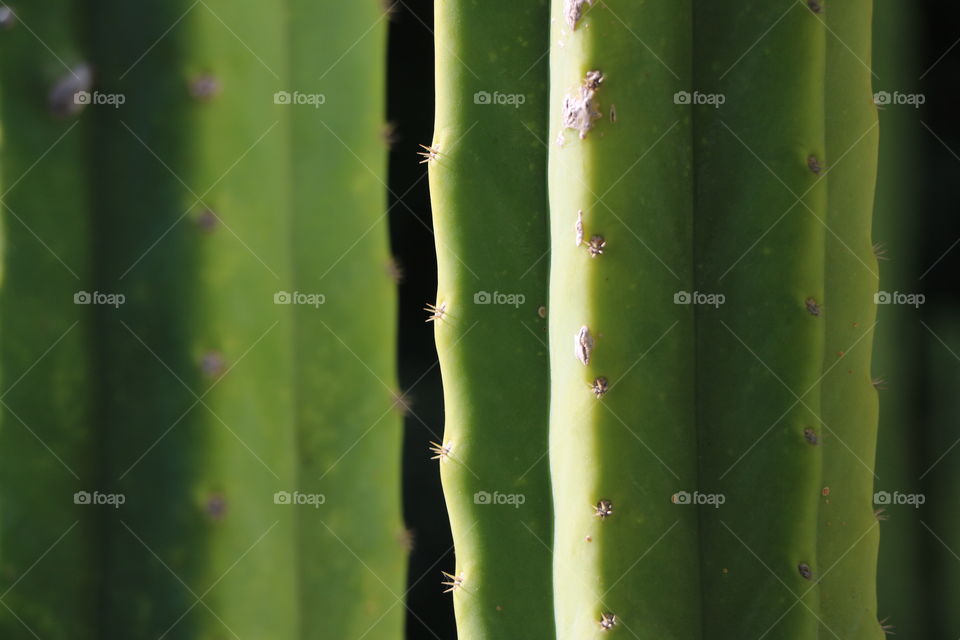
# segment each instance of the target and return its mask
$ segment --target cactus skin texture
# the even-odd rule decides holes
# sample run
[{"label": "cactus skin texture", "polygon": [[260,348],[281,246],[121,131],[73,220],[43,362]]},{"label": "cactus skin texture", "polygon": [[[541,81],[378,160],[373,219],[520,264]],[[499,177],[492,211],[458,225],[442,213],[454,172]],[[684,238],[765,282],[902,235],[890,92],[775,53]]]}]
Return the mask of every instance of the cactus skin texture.
[{"label": "cactus skin texture", "polygon": [[323,567],[322,571],[301,570],[302,638],[388,640],[402,637],[406,611],[402,602],[406,578],[406,557],[400,500],[401,414],[394,369],[396,286],[390,277],[385,194],[387,149],[382,136],[384,127],[387,23],[380,0],[341,2],[290,1],[291,50],[289,91],[326,96],[323,106],[291,105],[291,126],[294,287],[298,292],[323,292],[323,306],[293,306],[300,492],[324,494],[326,501],[321,508],[299,510],[299,561],[305,567]]},{"label": "cactus skin texture", "polygon": [[821,636],[837,635],[843,638],[884,638],[877,616],[877,563],[880,531],[873,500],[879,403],[871,372],[872,343],[877,311],[874,295],[878,288],[879,268],[873,247],[872,220],[879,142],[878,111],[872,100],[872,0],[855,0],[847,2],[830,2],[822,18],[832,32],[827,39],[827,66],[825,99],[828,201],[825,267],[825,310],[823,319],[826,329],[820,422],[823,430],[823,487],[829,488],[829,495],[821,497],[818,544]]},{"label": "cactus skin texture", "polygon": [[[612,1],[587,5],[574,30],[565,19],[569,3],[555,1],[553,17],[550,176],[551,248],[551,463],[555,502],[555,591],[558,638],[602,637],[619,627],[636,637],[816,638],[833,632],[844,638],[881,638],[873,594],[877,536],[870,499],[877,402],[868,377],[875,277],[869,237],[876,152],[868,68],[849,62],[850,52],[830,40],[829,27],[869,59],[870,2],[843,8],[828,2],[634,3]],[[604,77],[592,97],[599,116],[583,134],[564,126],[564,99],[585,95],[578,87],[595,70]],[[584,236],[604,235],[603,254],[592,258],[572,241],[576,211],[583,210]],[[672,291],[724,294],[722,306],[673,305]],[[677,490],[723,495],[722,507],[670,504]],[[677,90],[724,95],[724,105],[672,103]],[[588,327],[593,343],[588,362],[569,351],[579,327]],[[598,402],[587,386],[600,375],[613,383]],[[604,499],[613,504],[610,515],[595,516],[589,507]],[[841,498],[826,504],[824,483],[833,482]],[[838,350],[853,353],[837,366]]]},{"label": "cactus skin texture", "polygon": [[[111,0],[95,3],[93,43],[101,91],[126,93],[129,102],[123,111],[96,110],[97,267],[100,289],[124,291],[127,301],[120,309],[100,308],[104,418],[109,430],[105,478],[128,499],[119,515],[108,514],[105,610],[110,612],[108,636],[183,638],[241,637],[291,639],[299,636],[295,508],[274,504],[274,492],[296,488],[290,307],[274,304],[273,296],[283,283],[290,282],[286,107],[272,104],[277,82],[268,67],[284,70],[286,40],[283,2],[251,4],[212,0],[191,10],[188,2],[123,3]],[[176,28],[157,40],[179,18]]]},{"label": "cactus skin texture", "polygon": [[[456,552],[453,595],[459,637],[465,640],[532,638],[547,640],[554,637],[551,579],[551,497],[547,456],[547,353],[544,321],[537,309],[546,303],[547,249],[546,181],[547,59],[539,59],[548,49],[548,7],[545,1],[460,0],[435,3],[437,116],[429,169],[440,276],[437,297],[436,340],[444,382],[445,426],[442,443],[450,451],[438,458]],[[483,291],[525,296],[520,305],[478,304],[474,296]],[[478,503],[477,492],[524,495],[523,505]],[[492,93],[524,95],[523,105],[496,104]],[[489,102],[474,96],[479,92],[489,92]]]},{"label": "cactus skin texture", "polygon": [[[0,154],[2,237],[2,294],[0,298],[0,397],[3,403],[0,434],[0,635],[6,639],[90,640],[100,637],[96,601],[100,579],[95,508],[74,503],[74,492],[93,490],[97,483],[94,412],[93,353],[89,346],[93,321],[92,307],[74,304],[74,293],[90,288],[90,218],[86,139],[88,128],[70,90],[54,91],[56,86],[84,88],[88,50],[77,28],[80,4],[66,0],[19,4],[13,24],[0,31]],[[44,47],[45,42],[56,52],[63,64]]]},{"label": "cactus skin texture", "polygon": [[[691,12],[687,3],[657,1],[648,3],[608,2],[591,7],[572,30],[565,18],[565,2],[554,2],[552,17],[549,176],[551,231],[550,315],[551,373],[550,447],[555,516],[554,568],[557,638],[564,639],[602,638],[612,631],[628,637],[693,638],[699,634],[700,615],[689,603],[699,600],[696,510],[671,504],[671,494],[695,486],[696,460],[693,401],[692,307],[672,304],[675,291],[692,291],[691,257],[690,120],[687,108],[673,104],[673,93],[689,86]],[[604,75],[594,97],[599,115],[583,138],[560,122],[564,100],[579,97],[589,71]],[[602,235],[605,253],[592,257],[585,243],[577,247],[575,225],[582,210],[584,243]],[[571,346],[583,326],[595,344],[586,364]],[[598,399],[590,387],[599,377],[608,380],[608,391]],[[602,518],[594,512],[601,499],[612,503],[613,514]],[[600,623],[605,613],[617,616],[615,629],[604,631]],[[665,65],[649,54],[641,41],[654,42]],[[675,79],[670,68],[685,75]]]}]

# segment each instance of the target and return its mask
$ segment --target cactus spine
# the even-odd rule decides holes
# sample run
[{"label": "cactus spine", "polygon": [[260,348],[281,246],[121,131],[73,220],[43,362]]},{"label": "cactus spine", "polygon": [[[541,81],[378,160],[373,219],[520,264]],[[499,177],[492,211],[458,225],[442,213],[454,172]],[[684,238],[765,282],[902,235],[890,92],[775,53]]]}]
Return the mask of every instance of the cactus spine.
[{"label": "cactus spine", "polygon": [[[0,403],[0,584],[0,636],[13,640],[40,637],[51,640],[91,640],[102,636],[95,604],[100,583],[97,535],[100,526],[88,505],[74,503],[74,493],[93,490],[99,481],[97,467],[99,433],[92,432],[95,386],[91,307],[74,304],[74,294],[91,289],[90,204],[86,165],[88,126],[77,119],[82,107],[74,102],[74,91],[89,89],[89,60],[85,37],[77,30],[79,4],[66,0],[43,3],[23,3],[17,12],[3,7],[6,28],[0,28],[0,215],[3,219],[0,312]],[[55,50],[60,60],[45,48],[43,42]]]},{"label": "cactus spine", "polygon": [[[449,579],[460,638],[553,638],[554,628],[551,600],[551,517],[547,457],[547,355],[544,319],[537,309],[546,302],[547,248],[546,183],[546,64],[548,7],[544,0],[523,1],[436,2],[437,114],[434,138],[427,151],[440,275],[434,315],[438,351],[444,380],[445,430],[437,451],[458,562]],[[491,503],[494,493],[524,496],[521,506]],[[483,292],[516,295],[514,307],[483,298]],[[523,105],[498,104],[494,93],[525,97]]]}]

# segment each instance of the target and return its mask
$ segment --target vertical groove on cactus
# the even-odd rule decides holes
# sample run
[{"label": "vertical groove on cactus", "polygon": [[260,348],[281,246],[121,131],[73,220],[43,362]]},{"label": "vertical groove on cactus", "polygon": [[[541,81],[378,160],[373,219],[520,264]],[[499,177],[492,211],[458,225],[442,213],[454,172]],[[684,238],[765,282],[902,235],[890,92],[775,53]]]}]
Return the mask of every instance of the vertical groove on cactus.
[{"label": "vertical groove on cactus", "polygon": [[[99,430],[94,427],[94,354],[89,347],[94,317],[82,292],[92,292],[88,171],[87,118],[74,92],[89,89],[89,53],[85,37],[76,27],[82,5],[69,0],[42,3],[18,3],[18,10],[0,7],[0,102],[0,215],[2,226],[0,321],[0,400],[0,585],[0,637],[16,640],[37,636],[50,640],[92,640],[103,636],[96,602],[101,579],[98,510],[83,502],[81,493],[96,488]],[[37,38],[58,51],[62,65]]]},{"label": "vertical groove on cactus", "polygon": [[128,496],[122,512],[109,515],[106,567],[108,637],[215,637],[232,632],[242,637],[294,638],[298,632],[294,508],[274,505],[274,492],[295,487],[290,308],[274,304],[274,295],[282,282],[290,282],[286,109],[273,103],[277,72],[284,72],[286,43],[283,1],[249,4],[212,0],[191,9],[190,2],[152,3],[150,8],[112,0],[95,4],[90,11],[99,91],[128,95],[124,110],[97,108],[93,140],[98,286],[125,293],[127,302],[118,309],[98,307],[107,475],[113,490]]},{"label": "vertical groove on cactus", "polygon": [[[547,364],[545,320],[539,308],[546,303],[547,251],[546,172],[547,64],[542,55],[548,49],[547,0],[521,3],[493,0],[481,2],[435,2],[437,111],[434,139],[421,153],[429,168],[440,276],[436,301],[430,306],[443,378],[446,417],[443,441],[436,446],[458,562],[446,583],[452,592],[460,638],[535,638],[545,640],[555,637],[551,587],[551,504],[547,456]],[[571,220],[564,237],[570,241]]]},{"label": "vertical groove on cactus", "polygon": [[396,286],[390,276],[385,195],[386,154],[381,135],[385,112],[386,21],[380,0],[322,3],[309,0],[289,0],[290,82],[281,88],[292,96],[285,110],[291,114],[293,279],[290,290],[316,304],[293,300],[295,381],[299,491],[326,497],[321,508],[298,508],[301,637],[388,640],[402,637],[405,608],[396,601],[404,595],[406,558],[400,502],[400,452],[402,420],[394,365]]}]

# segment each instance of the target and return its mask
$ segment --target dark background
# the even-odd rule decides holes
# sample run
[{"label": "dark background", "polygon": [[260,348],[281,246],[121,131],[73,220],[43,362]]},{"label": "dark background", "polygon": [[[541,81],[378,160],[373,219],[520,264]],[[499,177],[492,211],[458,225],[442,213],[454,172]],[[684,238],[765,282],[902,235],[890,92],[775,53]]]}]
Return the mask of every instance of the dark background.
[{"label": "dark background", "polygon": [[[451,595],[442,593],[440,570],[453,571],[454,559],[436,462],[429,459],[428,442],[441,440],[443,421],[441,378],[433,342],[432,325],[425,323],[424,305],[435,298],[436,267],[426,166],[419,164],[418,145],[431,143],[433,120],[433,2],[429,0],[403,0],[397,3],[390,31],[389,119],[395,126],[395,142],[390,160],[390,212],[392,247],[405,275],[400,291],[400,379],[402,387],[410,390],[411,412],[407,419],[404,456],[404,487],[405,517],[414,542],[409,571],[408,632],[409,640],[455,638]],[[902,211],[914,233],[911,269],[919,274],[930,269],[913,290],[927,295],[926,309],[956,308],[957,278],[960,265],[960,238],[960,120],[954,92],[960,73],[960,10],[954,2],[928,0],[914,4],[917,24],[912,55],[917,90],[925,95],[926,103],[911,116],[912,151],[902,160],[916,200]],[[960,558],[920,553],[917,569],[918,584],[938,571],[960,575]],[[927,399],[922,391],[890,391],[912,394],[907,401],[915,407],[918,432],[928,419]],[[918,379],[914,388],[928,388],[927,379],[935,374],[922,351],[914,355]],[[924,638],[905,621],[901,614],[896,638]],[[915,537],[915,543],[934,550],[937,544],[932,538]],[[956,458],[943,464],[960,465],[960,452]],[[886,596],[881,594],[881,612],[892,607],[884,607]],[[936,452],[920,451],[918,455],[928,458]],[[903,0],[877,0],[877,4],[899,2]],[[910,585],[902,585],[906,598]],[[882,281],[886,264],[881,262]]]}]

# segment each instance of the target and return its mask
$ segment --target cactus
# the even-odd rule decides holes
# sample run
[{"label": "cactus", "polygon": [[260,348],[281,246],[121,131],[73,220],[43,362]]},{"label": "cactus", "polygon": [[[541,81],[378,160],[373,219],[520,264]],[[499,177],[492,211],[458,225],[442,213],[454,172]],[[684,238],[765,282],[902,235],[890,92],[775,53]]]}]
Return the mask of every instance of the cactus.
[{"label": "cactus", "polygon": [[[400,417],[395,405],[395,286],[389,275],[383,178],[386,154],[381,138],[385,88],[385,24],[382,5],[375,0],[328,8],[294,0],[245,5],[218,0],[130,5],[107,0],[86,6],[58,0],[42,11],[0,9],[2,68],[4,215],[2,372],[9,394],[3,416],[0,551],[3,585],[0,625],[4,638],[199,637],[343,638],[388,640],[402,637],[405,554],[399,499]],[[68,503],[75,491],[94,491],[121,499],[119,508]],[[117,305],[74,306],[73,294],[96,291]],[[122,98],[111,103],[84,100],[79,91]],[[283,100],[284,91],[309,95],[307,100]]]},{"label": "cactus", "polygon": [[[445,427],[442,442],[435,443],[456,551],[457,566],[447,572],[461,638],[552,638],[554,625],[551,601],[551,513],[547,458],[547,354],[545,330],[547,225],[546,204],[546,96],[547,4],[542,0],[520,3],[503,0],[480,2],[435,2],[437,117],[433,141],[423,153],[428,162],[440,274],[436,300],[431,306],[444,385]],[[495,495],[523,496],[522,506],[492,503]],[[512,306],[491,298],[498,292],[512,297]]]},{"label": "cactus", "polygon": [[[871,505],[877,398],[870,377],[876,263],[870,238],[877,132],[868,70],[871,3],[783,2],[698,3],[554,0],[551,15],[548,177],[550,228],[549,328],[550,388],[549,432],[553,517],[554,633],[558,639],[603,637],[614,630],[635,637],[810,637],[881,638],[874,593],[877,526]],[[445,355],[449,432],[482,433],[461,413],[499,415],[500,405],[478,402],[489,383],[464,366],[485,345],[456,343],[465,333],[463,290],[473,254],[490,260],[478,222],[489,228],[495,206],[471,196],[465,179],[482,194],[507,159],[521,158],[515,142],[497,135],[444,154],[451,130],[439,125],[431,157],[440,268],[438,347]],[[475,112],[465,101],[474,84],[462,68],[454,74],[461,84],[444,84],[462,56],[473,54],[485,21],[471,2],[438,8],[438,122],[503,128],[499,112]],[[453,466],[462,480],[455,485],[443,469],[459,564],[470,563],[455,605],[462,638],[518,637],[489,626],[475,627],[472,609],[490,601],[465,587],[502,570],[476,540],[458,532],[480,520],[465,506],[467,473]],[[498,206],[524,212],[538,182],[534,175],[523,196],[500,188]],[[482,424],[485,441],[498,441],[496,420]],[[469,463],[485,470],[496,458],[471,455]],[[500,51],[485,58],[502,68],[510,58]],[[508,338],[485,337],[487,350]],[[532,231],[522,241],[542,242]]]},{"label": "cactus", "polygon": [[[92,552],[100,528],[77,492],[93,490],[98,480],[97,462],[100,433],[93,429],[95,387],[92,308],[79,304],[91,279],[91,209],[87,167],[89,127],[77,119],[82,107],[74,102],[74,92],[90,88],[86,38],[77,30],[79,6],[68,0],[22,6],[18,12],[0,6],[0,176],[0,214],[3,220],[0,307],[0,403],[0,602],[0,636],[11,639],[30,638],[91,640],[101,636],[95,598],[100,585],[99,558]],[[60,57],[52,56],[42,43],[48,43]]]},{"label": "cactus", "polygon": [[327,497],[322,509],[305,509],[300,516],[299,562],[308,567],[324,567],[324,571],[301,571],[302,637],[388,640],[402,637],[405,614],[403,603],[406,559],[405,537],[400,510],[399,461],[403,397],[396,388],[395,284],[391,278],[385,201],[386,150],[383,138],[385,102],[386,22],[379,0],[344,3],[291,2],[291,90],[324,98],[322,108],[293,105],[291,134],[294,283],[298,292],[325,294],[323,306],[294,306],[295,381],[300,491]]}]

